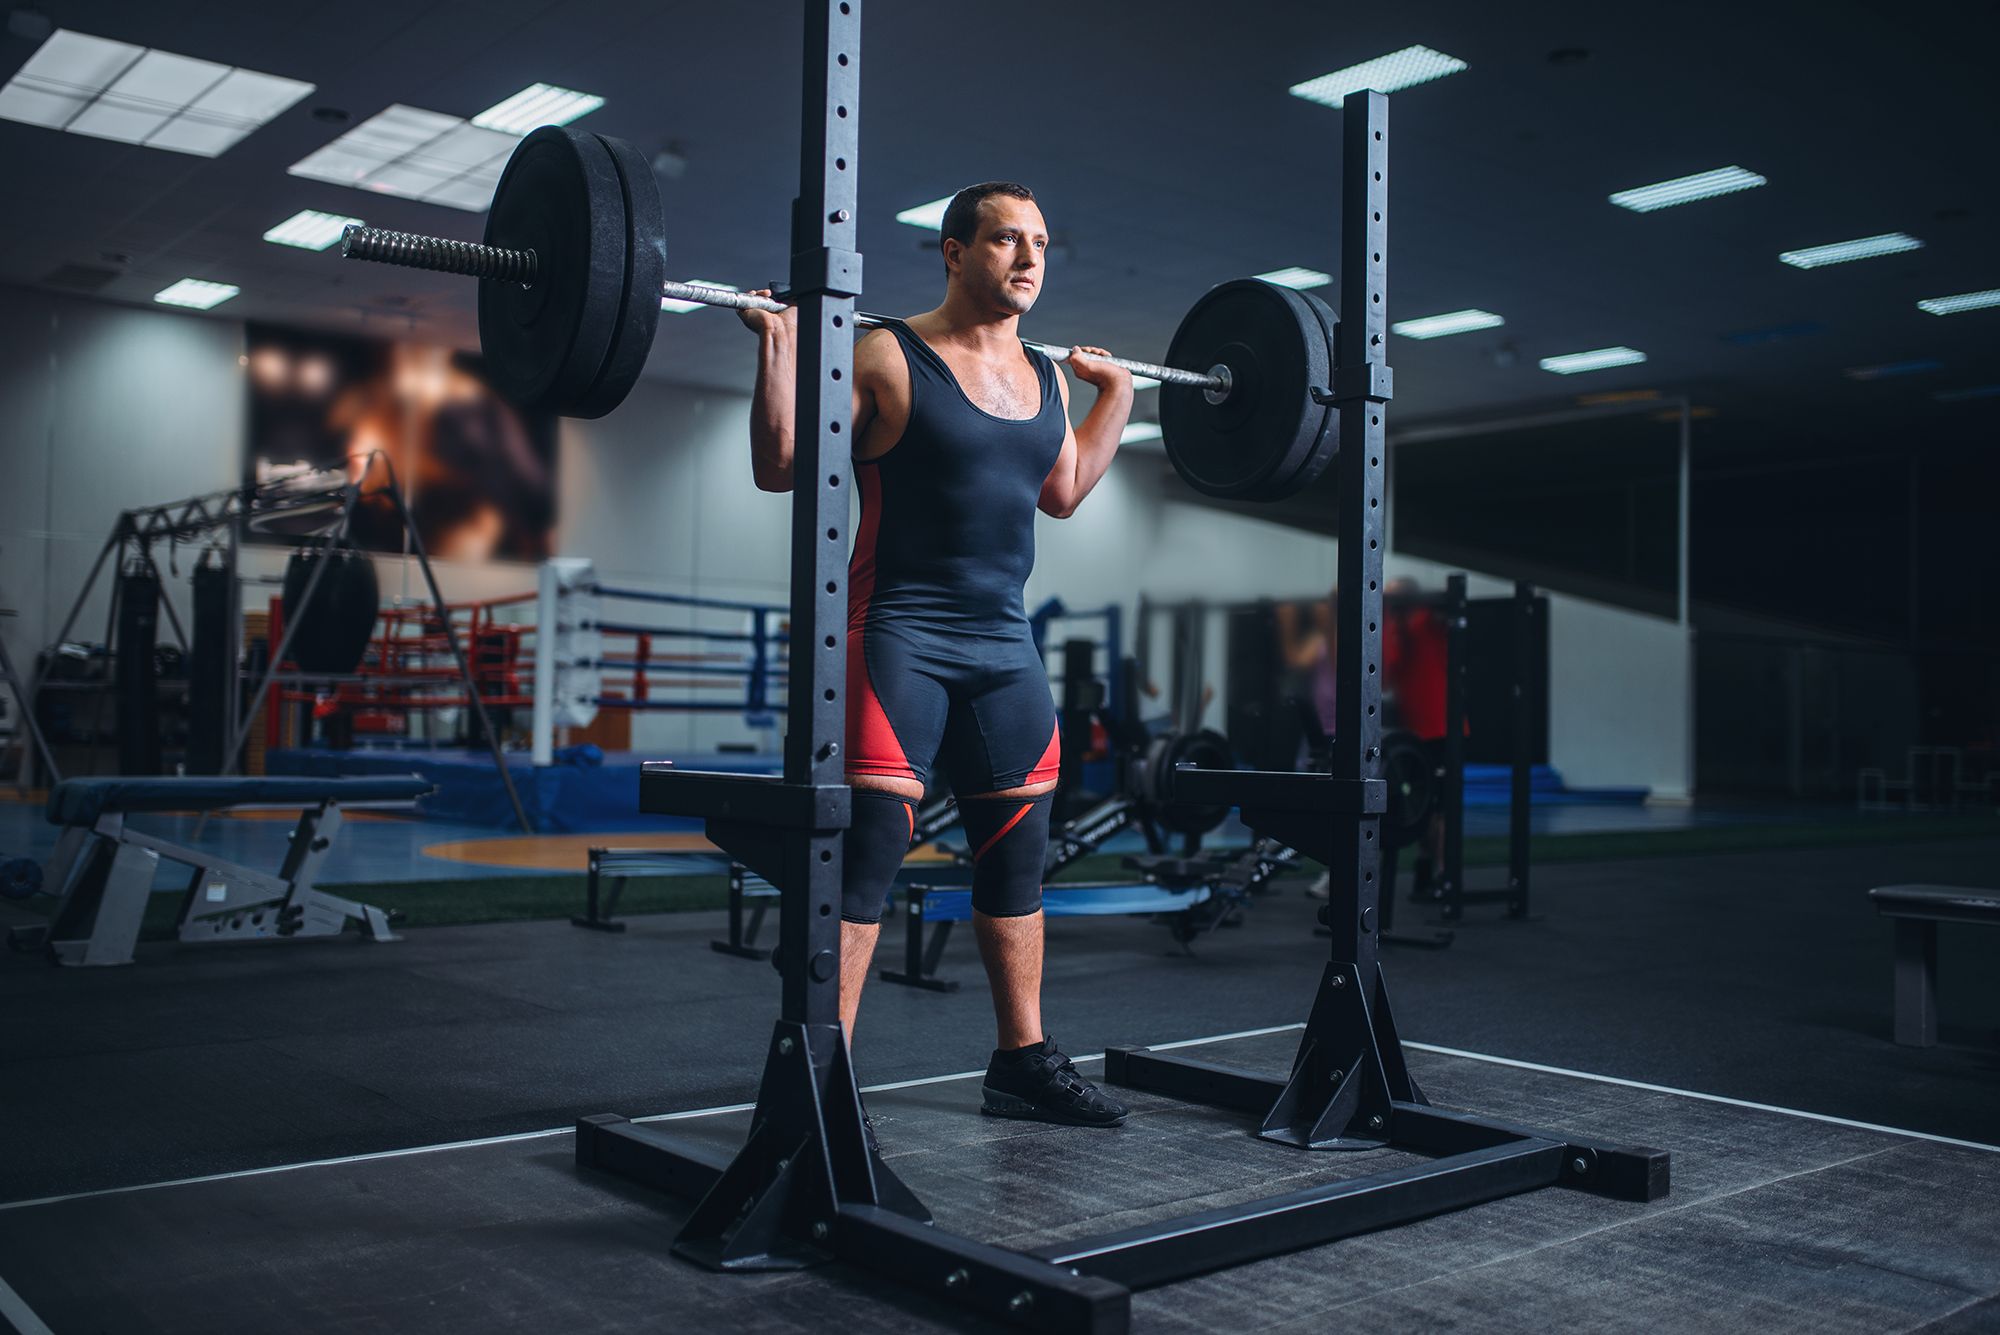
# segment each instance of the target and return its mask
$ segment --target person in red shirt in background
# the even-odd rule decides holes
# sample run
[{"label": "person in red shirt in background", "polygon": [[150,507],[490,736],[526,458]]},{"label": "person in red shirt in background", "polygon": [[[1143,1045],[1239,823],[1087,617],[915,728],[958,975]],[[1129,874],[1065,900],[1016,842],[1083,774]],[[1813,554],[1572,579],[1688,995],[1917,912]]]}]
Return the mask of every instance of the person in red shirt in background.
[{"label": "person in red shirt in background", "polygon": [[[1383,652],[1384,714],[1386,726],[1406,729],[1422,740],[1435,768],[1443,764],[1443,742],[1446,732],[1447,630],[1445,614],[1423,598],[1416,580],[1402,576],[1384,585]],[[1418,853],[1413,875],[1413,898],[1424,898],[1428,893],[1435,867],[1441,862],[1444,827],[1442,810],[1434,811]]]}]

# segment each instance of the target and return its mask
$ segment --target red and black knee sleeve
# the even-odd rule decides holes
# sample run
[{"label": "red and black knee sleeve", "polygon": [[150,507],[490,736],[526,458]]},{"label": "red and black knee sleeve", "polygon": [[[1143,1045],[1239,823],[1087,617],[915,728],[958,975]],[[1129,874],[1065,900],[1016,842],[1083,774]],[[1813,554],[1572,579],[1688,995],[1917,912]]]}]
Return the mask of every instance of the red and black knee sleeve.
[{"label": "red and black knee sleeve", "polygon": [[886,899],[909,848],[914,830],[915,802],[895,794],[857,787],[852,791],[851,823],[845,837],[842,872],[842,920],[866,924],[879,923]]},{"label": "red and black knee sleeve", "polygon": [[962,823],[973,858],[972,904],[975,910],[993,917],[1027,916],[1040,910],[1042,903],[1042,877],[1050,826],[1053,792],[1030,798],[981,798],[959,801]]}]

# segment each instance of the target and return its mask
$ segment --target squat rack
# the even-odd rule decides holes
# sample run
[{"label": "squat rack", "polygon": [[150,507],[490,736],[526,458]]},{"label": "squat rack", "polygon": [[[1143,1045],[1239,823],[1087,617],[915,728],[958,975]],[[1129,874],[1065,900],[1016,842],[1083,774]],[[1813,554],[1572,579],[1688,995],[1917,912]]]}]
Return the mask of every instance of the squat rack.
[{"label": "squat rack", "polygon": [[1331,949],[1290,1080],[1272,1080],[1169,1054],[1115,1047],[1106,1055],[1109,1082],[1260,1116],[1264,1138],[1304,1149],[1399,1149],[1440,1156],[1430,1161],[1020,1253],[946,1232],[866,1142],[859,1092],[838,1019],[839,890],[850,793],[843,781],[847,419],[860,256],[854,249],[861,0],[821,0],[806,6],[800,195],[794,206],[791,290],[799,309],[790,610],[794,650],[782,776],[679,772],[668,762],[647,762],[640,777],[642,810],[704,818],[710,839],[781,889],[781,999],[747,1143],[729,1160],[657,1126],[606,1114],[579,1119],[576,1162],[699,1202],[673,1245],[674,1253],[715,1270],[788,1269],[839,1259],[996,1320],[1049,1331],[1123,1332],[1133,1291],[1550,1185],[1643,1202],[1667,1193],[1668,1156],[1431,1108],[1408,1075],[1378,963],[1379,831],[1387,793],[1380,771],[1380,657],[1383,419],[1392,384],[1385,358],[1387,98],[1374,92],[1349,97],[1344,115],[1341,226],[1341,324],[1331,399],[1340,411],[1339,536],[1340,609],[1338,722],[1331,774],[1180,770],[1177,799],[1240,805],[1246,824],[1292,845],[1332,869]]}]

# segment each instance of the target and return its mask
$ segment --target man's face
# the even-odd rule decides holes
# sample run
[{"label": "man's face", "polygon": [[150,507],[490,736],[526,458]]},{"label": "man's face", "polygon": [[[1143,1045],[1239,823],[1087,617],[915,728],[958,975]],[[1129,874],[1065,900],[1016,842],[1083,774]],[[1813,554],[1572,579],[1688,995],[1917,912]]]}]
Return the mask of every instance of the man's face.
[{"label": "man's face", "polygon": [[1041,288],[1048,234],[1042,215],[1035,203],[1005,195],[992,195],[980,202],[978,227],[970,245],[953,247],[957,257],[956,275],[961,286],[968,294],[998,310],[1016,316],[1030,311]]}]

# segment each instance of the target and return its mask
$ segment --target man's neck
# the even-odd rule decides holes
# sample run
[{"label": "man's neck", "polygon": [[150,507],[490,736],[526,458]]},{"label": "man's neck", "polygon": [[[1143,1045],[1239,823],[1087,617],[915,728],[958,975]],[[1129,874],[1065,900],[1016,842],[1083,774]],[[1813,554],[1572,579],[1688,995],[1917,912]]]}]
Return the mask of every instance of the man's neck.
[{"label": "man's neck", "polygon": [[1018,314],[996,312],[990,307],[979,304],[954,288],[948,291],[944,301],[935,309],[918,318],[927,326],[927,335],[962,348],[978,356],[1018,356],[1020,345]]}]

